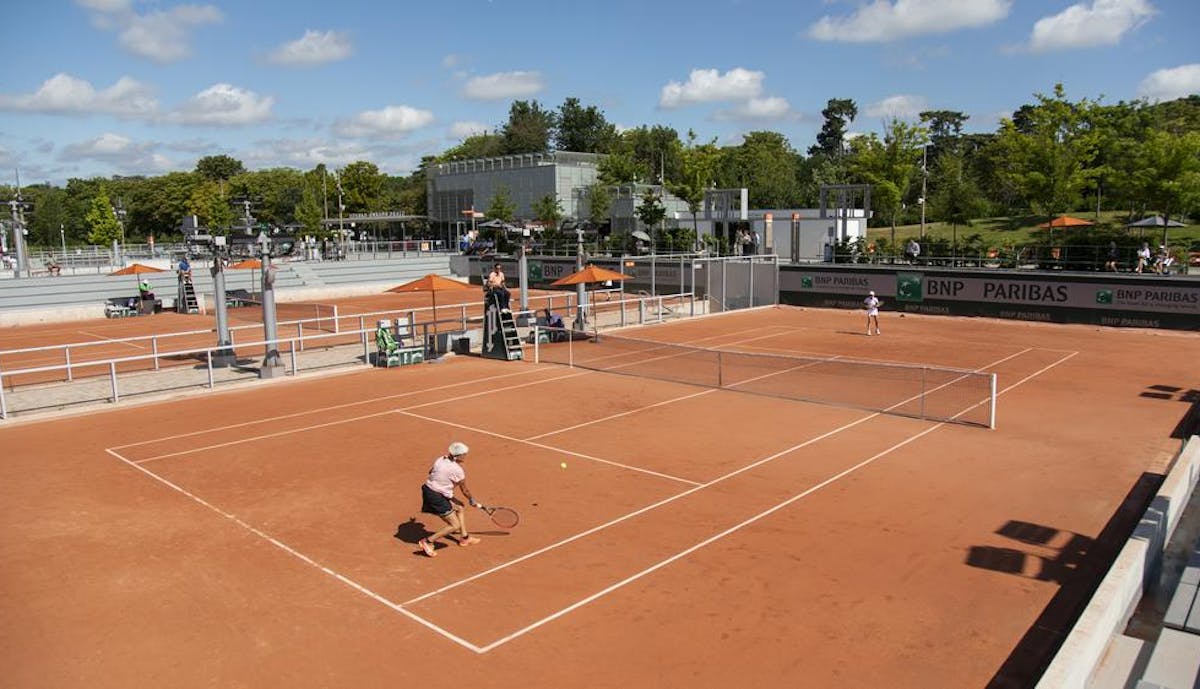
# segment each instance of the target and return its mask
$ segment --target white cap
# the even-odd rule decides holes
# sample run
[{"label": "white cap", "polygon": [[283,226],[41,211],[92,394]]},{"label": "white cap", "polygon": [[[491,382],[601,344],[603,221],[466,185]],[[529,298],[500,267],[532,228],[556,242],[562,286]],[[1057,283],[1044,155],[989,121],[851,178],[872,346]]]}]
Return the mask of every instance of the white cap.
[{"label": "white cap", "polygon": [[869,291],[869,296],[875,296],[875,292],[873,291]]},{"label": "white cap", "polygon": [[448,452],[452,456],[456,457],[465,455],[469,452],[469,448],[465,443],[459,442],[454,442],[449,445]]}]

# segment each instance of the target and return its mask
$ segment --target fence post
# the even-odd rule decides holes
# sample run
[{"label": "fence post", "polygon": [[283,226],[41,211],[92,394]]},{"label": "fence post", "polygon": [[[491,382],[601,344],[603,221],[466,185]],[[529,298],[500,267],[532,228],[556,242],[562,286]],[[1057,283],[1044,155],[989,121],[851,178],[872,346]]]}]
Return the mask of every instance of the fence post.
[{"label": "fence post", "polygon": [[211,349],[206,352],[207,356],[207,366],[208,386],[210,390],[214,388],[215,384],[214,379],[214,374],[212,360],[212,351]]},{"label": "fence post", "polygon": [[[303,351],[304,345],[303,322],[298,322],[297,327],[299,343],[300,350]],[[293,341],[291,344],[292,348],[295,349],[296,343]],[[293,358],[294,360],[294,352],[293,350]]]},{"label": "fence post", "polygon": [[[298,368],[296,344],[293,340],[290,349],[290,355],[292,366],[292,375],[295,376],[298,374]],[[301,338],[300,345],[303,346],[303,341]]]},{"label": "fence post", "polygon": [[371,365],[368,339],[365,329],[361,329],[360,334],[361,342],[363,346],[364,356],[364,363],[369,366]]},{"label": "fence post", "polygon": [[110,371],[110,378],[112,394],[112,399],[114,403],[119,402],[119,397],[115,362],[110,361],[109,365]]},{"label": "fence post", "polygon": [[64,347],[65,357],[66,372],[66,376],[67,382],[71,382],[73,379],[72,367],[71,362],[70,351],[69,346]]},{"label": "fence post", "polygon": [[160,370],[160,364],[158,356],[158,342],[157,335],[152,337],[152,351],[154,358],[154,370]]}]

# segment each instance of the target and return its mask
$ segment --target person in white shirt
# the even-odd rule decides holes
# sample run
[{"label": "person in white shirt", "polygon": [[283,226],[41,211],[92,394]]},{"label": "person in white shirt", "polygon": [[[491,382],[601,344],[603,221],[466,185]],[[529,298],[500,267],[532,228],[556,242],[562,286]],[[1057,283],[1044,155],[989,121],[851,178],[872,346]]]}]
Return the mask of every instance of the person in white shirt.
[{"label": "person in white shirt", "polygon": [[1149,263],[1151,255],[1151,251],[1147,242],[1143,242],[1142,247],[1137,252],[1137,264],[1134,272],[1140,274]]},{"label": "person in white shirt", "polygon": [[864,305],[867,311],[867,334],[869,337],[872,333],[872,321],[874,324],[874,334],[877,335],[881,334],[878,319],[878,309],[882,302],[876,297],[874,291],[870,291],[868,296],[864,301]]},{"label": "person in white shirt", "polygon": [[435,542],[453,532],[458,532],[457,542],[461,547],[480,543],[479,539],[469,534],[465,520],[463,503],[454,497],[455,488],[459,489],[472,507],[478,505],[466,484],[466,475],[462,463],[469,450],[465,443],[455,442],[449,446],[447,454],[439,457],[435,460],[422,487],[422,512],[436,515],[446,523],[445,527],[418,542],[419,547],[429,557],[436,557]]}]

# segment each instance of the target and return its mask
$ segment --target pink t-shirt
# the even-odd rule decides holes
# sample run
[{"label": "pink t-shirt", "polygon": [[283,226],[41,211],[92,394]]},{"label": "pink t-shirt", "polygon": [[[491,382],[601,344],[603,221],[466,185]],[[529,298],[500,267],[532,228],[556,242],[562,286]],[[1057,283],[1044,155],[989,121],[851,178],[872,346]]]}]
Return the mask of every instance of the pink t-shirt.
[{"label": "pink t-shirt", "polygon": [[455,484],[465,480],[465,471],[461,464],[441,455],[434,461],[425,484],[435,491],[448,498],[452,498]]}]

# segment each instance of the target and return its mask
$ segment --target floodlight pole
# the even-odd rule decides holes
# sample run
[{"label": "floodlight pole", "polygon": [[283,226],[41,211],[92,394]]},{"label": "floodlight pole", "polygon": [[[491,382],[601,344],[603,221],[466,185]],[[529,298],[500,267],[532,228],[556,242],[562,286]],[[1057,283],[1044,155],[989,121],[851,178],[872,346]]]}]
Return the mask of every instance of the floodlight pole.
[{"label": "floodlight pole", "polygon": [[[921,207],[920,237],[923,242],[925,238],[926,214],[927,180],[927,154],[928,144],[922,145],[922,187],[921,198],[918,200]],[[894,236],[893,238],[893,252],[894,250]]]},{"label": "floodlight pole", "polygon": [[214,295],[218,340],[217,345],[219,349],[210,354],[213,367],[228,367],[236,364],[236,355],[233,349],[228,323],[227,302],[224,266],[225,237],[219,236],[213,238],[213,263],[211,270],[214,288]]},{"label": "floodlight pole", "polygon": [[[586,291],[584,283],[579,283],[576,288],[577,292],[577,313],[575,321],[575,329],[581,331],[586,331],[586,318],[585,309]],[[577,241],[576,272],[583,270],[584,266],[583,227],[577,224],[575,229]]]},{"label": "floodlight pole", "polygon": [[265,347],[265,357],[259,371],[260,379],[272,378],[285,372],[278,349],[278,334],[274,292],[275,270],[271,263],[270,239],[265,232],[260,232],[258,239],[260,247],[262,267],[261,271],[262,299]]},{"label": "floodlight pole", "polygon": [[14,277],[21,277],[23,269],[28,271],[28,263],[24,238],[25,228],[20,191],[18,187],[17,198],[9,202],[11,212],[14,250],[16,254],[16,265],[14,269]]},{"label": "floodlight pole", "polygon": [[527,313],[529,309],[528,286],[528,269],[527,252],[530,239],[530,230],[524,227],[522,241],[519,248],[518,259],[518,264],[520,295],[520,308],[523,313]]}]

